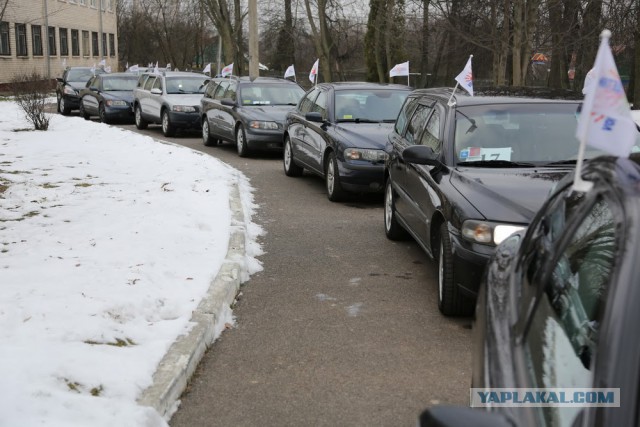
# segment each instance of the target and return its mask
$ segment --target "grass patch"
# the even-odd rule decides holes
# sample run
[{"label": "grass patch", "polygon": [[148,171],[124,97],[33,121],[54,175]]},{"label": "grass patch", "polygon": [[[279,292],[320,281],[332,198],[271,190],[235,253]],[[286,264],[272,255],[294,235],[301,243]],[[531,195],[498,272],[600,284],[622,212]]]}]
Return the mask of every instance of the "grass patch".
[{"label": "grass patch", "polygon": [[89,187],[93,185],[94,184],[86,183],[79,183],[74,185],[76,186],[74,187]]},{"label": "grass patch", "polygon": [[48,189],[58,188],[59,186],[54,184],[48,183],[46,183],[42,185],[43,188]]},{"label": "grass patch", "polygon": [[118,338],[113,342],[100,342],[91,340],[87,340],[83,342],[90,345],[108,345],[118,347],[126,347],[136,345],[136,344],[132,339],[128,338],[122,339]]}]

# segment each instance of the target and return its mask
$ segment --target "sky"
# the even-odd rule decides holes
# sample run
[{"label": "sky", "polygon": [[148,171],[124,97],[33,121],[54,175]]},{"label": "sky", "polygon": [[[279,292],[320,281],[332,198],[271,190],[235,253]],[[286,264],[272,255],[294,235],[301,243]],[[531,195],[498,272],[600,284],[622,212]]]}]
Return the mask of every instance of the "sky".
[{"label": "sky", "polygon": [[[191,329],[190,317],[225,259],[231,228],[231,212],[228,199],[232,182],[237,182],[245,211],[247,251],[245,266],[249,275],[261,270],[259,237],[265,232],[250,220],[256,209],[249,180],[240,172],[210,156],[121,129],[75,117],[52,115],[48,132],[24,130],[31,127],[15,103],[0,100],[0,379],[0,426],[162,426],[168,424],[154,409],[136,405],[137,396],[150,385],[155,368],[175,338]],[[233,326],[232,315],[225,321]]]}]

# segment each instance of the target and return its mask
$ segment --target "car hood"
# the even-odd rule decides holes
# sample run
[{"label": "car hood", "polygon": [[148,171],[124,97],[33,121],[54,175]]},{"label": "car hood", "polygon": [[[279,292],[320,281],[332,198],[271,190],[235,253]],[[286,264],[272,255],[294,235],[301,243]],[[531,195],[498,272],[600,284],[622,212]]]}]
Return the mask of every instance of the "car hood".
[{"label": "car hood", "polygon": [[278,105],[268,106],[258,106],[242,107],[241,112],[246,118],[251,120],[272,121],[284,123],[288,112],[295,108],[294,106],[284,105]]},{"label": "car hood", "polygon": [[131,91],[110,91],[108,92],[102,92],[102,96],[106,99],[123,100],[132,103],[134,99],[133,92]]},{"label": "car hood", "polygon": [[196,106],[200,109],[200,102],[204,94],[171,94],[164,96],[165,101],[172,105],[177,105]]},{"label": "car hood", "polygon": [[335,125],[335,131],[344,145],[348,147],[364,148],[369,149],[384,149],[388,140],[388,135],[393,128],[394,123],[366,123],[342,122]]},{"label": "car hood", "polygon": [[81,82],[80,82],[69,81],[65,83],[70,86],[74,89],[78,91],[79,91],[85,88],[87,84],[87,81]]},{"label": "car hood", "polygon": [[452,170],[450,181],[452,185],[469,203],[473,205],[486,220],[502,222],[528,224],[546,199],[553,185],[573,169],[569,168],[489,168],[459,167]]}]

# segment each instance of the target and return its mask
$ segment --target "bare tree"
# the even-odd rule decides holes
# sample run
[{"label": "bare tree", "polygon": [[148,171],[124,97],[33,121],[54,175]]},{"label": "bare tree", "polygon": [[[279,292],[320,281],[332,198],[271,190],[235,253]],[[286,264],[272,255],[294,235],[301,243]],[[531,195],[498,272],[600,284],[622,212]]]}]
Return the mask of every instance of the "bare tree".
[{"label": "bare tree", "polygon": [[231,9],[228,0],[200,0],[204,8],[205,12],[216,28],[222,44],[223,61],[228,64],[234,62],[234,73],[239,75],[243,74],[245,61],[244,55],[242,23],[246,12],[243,13],[240,0],[233,0],[233,9]]},{"label": "bare tree", "polygon": [[9,5],[11,0],[0,0],[0,21],[2,21],[6,10],[7,10],[8,6]]}]

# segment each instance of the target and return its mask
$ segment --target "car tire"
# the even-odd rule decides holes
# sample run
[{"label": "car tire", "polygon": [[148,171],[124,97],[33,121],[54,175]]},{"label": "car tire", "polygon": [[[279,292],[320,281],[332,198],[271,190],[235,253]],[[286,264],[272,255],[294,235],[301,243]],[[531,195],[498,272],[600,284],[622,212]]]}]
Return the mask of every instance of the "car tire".
[{"label": "car tire", "polygon": [[175,135],[176,131],[170,120],[169,114],[167,110],[166,109],[162,111],[161,118],[161,123],[163,135],[166,137],[172,137]]},{"label": "car tire", "polygon": [[250,150],[247,144],[246,134],[242,125],[238,125],[236,131],[236,142],[237,152],[240,157],[248,157],[250,153]]},{"label": "car tire", "polygon": [[202,122],[202,134],[203,142],[205,146],[212,146],[217,145],[217,140],[211,136],[210,129],[208,121],[206,117],[203,117]]},{"label": "car tire", "polygon": [[441,313],[447,316],[467,316],[473,314],[474,305],[472,300],[463,295],[454,280],[453,261],[452,247],[448,229],[446,223],[440,225],[438,263],[438,306]]},{"label": "car tire", "polygon": [[284,148],[283,153],[283,165],[285,174],[290,177],[298,177],[303,175],[304,168],[295,163],[293,152],[292,145],[289,137],[287,136],[285,140]]},{"label": "car tire", "polygon": [[328,199],[333,202],[338,202],[344,200],[346,196],[346,194],[342,187],[340,179],[338,165],[335,153],[331,152],[328,156],[325,168],[325,183]]},{"label": "car tire", "polygon": [[104,104],[101,103],[99,106],[99,114],[100,120],[102,123],[109,124],[110,122],[106,114],[106,110],[105,109]]},{"label": "car tire", "polygon": [[384,225],[386,237],[391,240],[404,240],[407,236],[407,232],[398,222],[396,218],[395,203],[396,199],[390,179],[387,179],[384,198]]},{"label": "car tire", "polygon": [[144,130],[148,127],[148,123],[142,116],[140,105],[136,105],[134,115],[136,128],[140,130]]},{"label": "car tire", "polygon": [[69,115],[71,110],[66,104],[64,97],[65,96],[61,96],[59,100],[58,107],[58,111],[63,115]]},{"label": "car tire", "polygon": [[57,112],[60,113],[61,113],[60,104],[61,95],[59,94],[57,94],[57,104],[56,102],[57,108]]},{"label": "car tire", "polygon": [[82,117],[86,120],[90,120],[90,116],[86,111],[84,107],[83,103],[81,100],[79,107],[79,112]]}]

